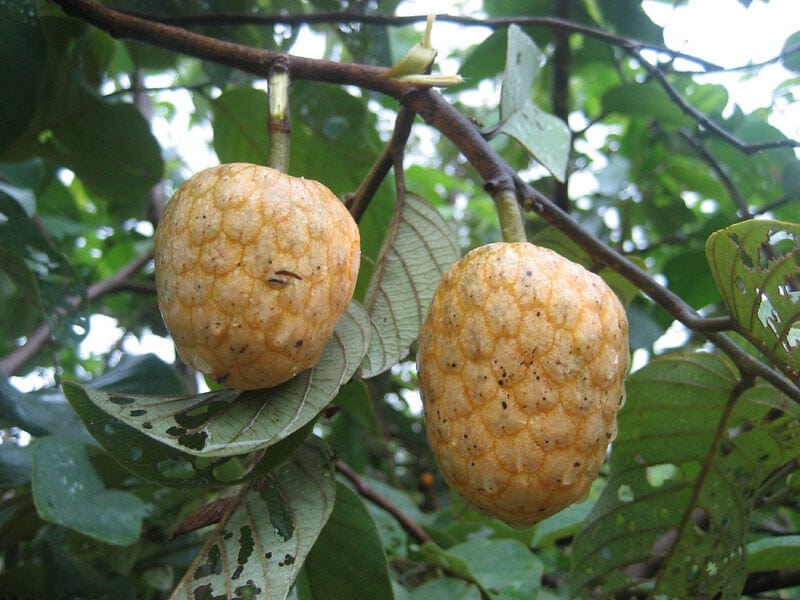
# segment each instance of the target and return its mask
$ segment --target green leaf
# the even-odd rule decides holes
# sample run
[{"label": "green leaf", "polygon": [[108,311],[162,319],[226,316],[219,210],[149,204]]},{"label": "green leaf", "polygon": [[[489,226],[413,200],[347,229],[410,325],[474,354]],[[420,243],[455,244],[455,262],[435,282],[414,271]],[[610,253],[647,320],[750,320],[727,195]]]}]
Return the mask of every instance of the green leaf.
[{"label": "green leaf", "polygon": [[172,600],[206,598],[256,598],[283,599],[287,597],[301,567],[333,510],[336,488],[331,461],[331,452],[319,438],[311,438],[292,458],[270,474],[249,484],[234,498],[192,565],[171,596]]},{"label": "green leaf", "polygon": [[518,141],[522,146],[560,181],[564,181],[571,144],[571,132],[562,120],[536,106],[531,99],[531,88],[542,61],[543,56],[532,40],[517,25],[510,25],[508,33],[508,45],[501,97],[500,115],[501,125],[500,130]]},{"label": "green leaf", "polygon": [[800,50],[795,48],[793,52],[786,53],[791,49],[800,43],[800,30],[790,35],[786,40],[782,49],[781,56],[782,54],[781,62],[785,68],[796,73],[800,73]]},{"label": "green leaf", "polygon": [[362,377],[369,378],[385,371],[407,355],[410,345],[416,338],[442,273],[460,257],[460,249],[450,226],[426,200],[411,193],[406,193],[404,198],[398,199],[394,215],[379,253],[364,300],[364,305],[370,316],[371,324],[370,344],[362,366]]},{"label": "green leaf", "polygon": [[276,387],[253,391],[221,390],[190,397],[158,396],[114,393],[72,384],[64,387],[78,398],[83,394],[100,409],[140,432],[181,452],[206,457],[226,457],[244,454],[276,444],[313,420],[336,395],[341,385],[350,379],[362,361],[369,340],[369,322],[363,307],[352,301],[316,365],[288,382]]},{"label": "green leaf", "polygon": [[89,327],[84,301],[83,308],[76,308],[76,300],[85,299],[86,291],[74,269],[63,255],[45,238],[40,229],[14,199],[0,191],[0,260],[0,268],[11,277],[33,307],[41,307],[55,339],[66,344],[75,344]]},{"label": "green leaf", "polygon": [[477,86],[480,80],[495,76],[503,70],[503,57],[507,47],[507,29],[497,29],[476,47],[472,49],[463,61],[459,69],[459,73],[466,81],[462,84],[449,88],[449,92],[455,89]]},{"label": "green leaf", "polygon": [[441,600],[447,598],[462,600],[481,600],[482,597],[479,588],[470,582],[458,579],[446,577],[429,581],[415,588],[409,597],[413,600]]},{"label": "green leaf", "polygon": [[545,57],[533,41],[519,26],[512,24],[508,29],[507,37],[506,62],[503,77],[503,83],[500,108],[501,120],[505,120],[513,114],[523,109],[525,105],[531,98],[533,84],[544,61]]},{"label": "green leaf", "polygon": [[0,376],[0,419],[6,425],[20,428],[35,436],[54,434],[67,438],[83,441],[91,441],[91,438],[59,390],[42,390],[34,392],[22,393],[9,383],[8,377]]},{"label": "green leaf", "polygon": [[800,383],[800,292],[795,291],[800,274],[800,225],[766,220],[752,220],[736,224],[711,235],[706,243],[706,253],[715,282],[732,316],[740,326],[744,335],[775,362],[796,383]]},{"label": "green leaf", "polygon": [[53,436],[49,436],[36,441],[33,447],[33,464],[32,487],[33,498],[40,517],[47,521],[65,526],[91,538],[113,545],[131,545],[139,538],[146,507],[140,499],[127,492],[106,489],[92,467],[86,447],[80,443]]},{"label": "green leaf", "polygon": [[126,353],[120,360],[117,365],[92,380],[92,386],[108,392],[146,394],[180,394],[183,389],[182,383],[173,368],[153,354],[130,355]]},{"label": "green leaf", "polygon": [[523,600],[532,598],[540,587],[540,583],[544,568],[542,562],[522,543],[513,539],[486,539],[481,538],[468,541],[448,549],[448,553],[462,559],[469,569],[470,577],[491,594],[491,598],[499,600]]},{"label": "green leaf", "polygon": [[30,482],[32,465],[32,456],[30,446],[19,446],[12,440],[0,443],[0,489],[25,485]]},{"label": "green leaf", "polygon": [[12,141],[22,135],[35,112],[39,88],[46,60],[46,50],[33,0],[17,0],[13,2],[0,2],[0,81],[4,82],[0,90],[0,152],[4,151]]},{"label": "green leaf", "polygon": [[785,535],[783,536],[764,538],[751,542],[747,546],[747,572],[771,571],[786,569],[796,569],[800,561],[800,535]]},{"label": "green leaf", "polygon": [[313,428],[313,421],[268,448],[260,462],[244,475],[237,457],[223,457],[211,459],[187,453],[156,440],[98,408],[89,398],[85,388],[73,383],[64,382],[64,391],[72,406],[97,442],[123,467],[141,477],[158,484],[173,487],[203,487],[239,484],[261,476],[284,461],[304,442]]},{"label": "green leaf", "polygon": [[392,600],[393,594],[386,559],[376,527],[361,499],[352,491],[339,482],[336,489],[336,500],[332,514],[306,559],[304,591],[298,594],[299,600],[349,600],[355,598],[374,600]]},{"label": "green leaf", "polygon": [[709,305],[719,302],[720,296],[717,290],[711,283],[711,275],[704,257],[703,251],[699,249],[690,249],[670,257],[666,262],[663,268],[663,273],[667,278],[670,289],[681,297],[695,309],[700,309]]},{"label": "green leaf", "polygon": [[133,105],[108,102],[100,98],[85,85],[77,59],[67,52],[51,65],[49,76],[50,89],[47,100],[38,106],[36,115],[24,134],[7,149],[0,159],[17,161],[36,156],[44,157],[75,172],[89,191],[106,200],[122,203],[134,202],[141,203],[145,195],[161,178],[163,169],[159,146],[152,134],[148,123]]},{"label": "green leaf", "polygon": [[772,471],[800,453],[800,409],[771,386],[759,385],[739,395],[737,373],[728,361],[714,354],[674,354],[656,359],[627,379],[627,403],[618,416],[619,434],[612,447],[608,483],[575,542],[570,579],[573,596],[612,596],[616,590],[646,586],[652,596],[689,598],[706,597],[739,598],[746,574],[744,546],[752,509]]},{"label": "green leaf", "polygon": [[690,126],[691,121],[672,100],[662,88],[654,82],[644,83],[625,83],[610,89],[603,95],[602,102],[605,111],[618,113],[630,117],[661,121],[668,124],[678,126]]},{"label": "green leaf", "polygon": [[543,520],[536,524],[531,545],[537,547],[550,546],[560,539],[574,536],[578,531],[587,517],[594,505],[594,500],[589,500],[579,503],[573,504],[556,514]]},{"label": "green leaf", "polygon": [[246,162],[257,164],[266,164],[269,148],[269,142],[266,124],[269,109],[267,92],[248,87],[229,89],[211,103],[214,133],[213,146],[221,163]]}]

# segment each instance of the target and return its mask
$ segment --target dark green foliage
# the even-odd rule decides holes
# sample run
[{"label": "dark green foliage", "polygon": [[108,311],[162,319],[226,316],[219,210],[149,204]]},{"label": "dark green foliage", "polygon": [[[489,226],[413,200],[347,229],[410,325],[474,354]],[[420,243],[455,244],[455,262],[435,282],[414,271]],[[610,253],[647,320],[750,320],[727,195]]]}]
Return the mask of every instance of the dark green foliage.
[{"label": "dark green foliage", "polygon": [[[571,223],[555,229],[529,211],[525,224],[528,238],[598,272],[626,304],[636,371],[629,377],[618,437],[588,499],[522,532],[480,513],[447,490],[427,446],[414,365],[417,332],[440,274],[461,252],[501,238],[497,210],[475,168],[443,134],[446,118],[417,119],[404,149],[361,217],[362,266],[354,299],[316,366],[280,387],[246,392],[211,388],[147,340],[167,335],[157,309],[150,257],[154,224],[167,198],[199,163],[267,160],[270,146],[266,81],[259,75],[144,42],[122,39],[59,10],[69,0],[0,0],[0,491],[0,596],[29,598],[214,598],[547,600],[557,598],[738,598],[757,588],[783,598],[800,598],[800,411],[800,201],[799,148],[775,124],[797,106],[800,31],[782,41],[786,81],[777,86],[774,106],[745,111],[726,87],[690,73],[704,66],[650,50],[665,41],[643,2],[580,0],[484,0],[482,14],[519,20],[446,40],[439,19],[432,40],[443,46],[432,71],[459,72],[466,80],[441,95],[472,118],[496,152],[538,190],[553,198],[567,178]],[[211,22],[186,24],[188,30],[252,47],[300,53],[296,41],[312,33],[325,59],[388,67],[418,41],[421,25],[366,23],[360,16],[392,16],[400,3],[339,0],[123,0],[102,5],[165,19],[216,15]],[[398,101],[358,87],[311,79],[291,82],[291,174],[319,180],[346,201],[364,181],[390,138]],[[305,26],[231,21],[231,15],[307,15],[331,11],[347,17]],[[586,236],[626,257],[642,274],[628,278],[585,247]],[[719,320],[699,322],[728,329],[725,339],[677,324],[675,304]],[[559,68],[567,73],[569,124],[552,114]],[[119,327],[106,345],[85,342],[104,328],[102,316]],[[556,7],[584,32],[529,19],[553,17]],[[173,137],[188,120],[193,142]],[[554,48],[569,31],[569,57]]]}]

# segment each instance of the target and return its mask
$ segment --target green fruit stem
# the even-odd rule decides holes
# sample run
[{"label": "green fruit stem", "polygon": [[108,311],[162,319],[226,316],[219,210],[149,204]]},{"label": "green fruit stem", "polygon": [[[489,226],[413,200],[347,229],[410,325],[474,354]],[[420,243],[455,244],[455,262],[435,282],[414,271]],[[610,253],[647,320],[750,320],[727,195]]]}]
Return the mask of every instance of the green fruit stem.
[{"label": "green fruit stem", "polygon": [[269,152],[266,163],[271,167],[284,173],[288,172],[290,156],[290,138],[291,126],[289,108],[289,89],[290,79],[288,69],[284,63],[276,62],[271,68],[268,75],[269,101],[269,117],[268,121],[269,141]]},{"label": "green fruit stem", "polygon": [[493,198],[497,209],[502,237],[505,242],[526,242],[527,240],[524,225],[524,220],[522,212],[516,196],[513,192],[505,190],[496,194]]}]

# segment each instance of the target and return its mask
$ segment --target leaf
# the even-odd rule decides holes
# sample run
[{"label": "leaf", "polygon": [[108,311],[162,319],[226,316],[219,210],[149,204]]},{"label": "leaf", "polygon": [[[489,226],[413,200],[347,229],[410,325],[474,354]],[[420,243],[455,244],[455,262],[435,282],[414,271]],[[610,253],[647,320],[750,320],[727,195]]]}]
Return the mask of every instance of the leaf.
[{"label": "leaf", "polygon": [[424,199],[412,193],[407,193],[399,199],[365,294],[364,305],[370,316],[371,326],[370,344],[361,369],[362,377],[369,378],[385,371],[407,355],[410,345],[416,338],[420,327],[425,318],[432,297],[442,273],[459,258],[460,250],[451,228],[434,207]]},{"label": "leaf", "polygon": [[21,446],[16,444],[13,440],[8,440],[0,444],[0,489],[8,488],[25,485],[29,483],[31,478],[32,458],[30,446]]},{"label": "leaf", "polygon": [[610,89],[603,95],[602,102],[604,111],[617,113],[625,116],[660,121],[677,126],[687,126],[691,124],[690,120],[672,100],[660,86],[652,81],[644,84],[634,83],[625,83]]},{"label": "leaf", "polygon": [[522,146],[560,181],[564,181],[571,144],[571,132],[562,120],[544,111],[535,105],[530,98],[532,85],[541,64],[543,55],[532,40],[517,25],[510,25],[508,32],[508,45],[501,97],[500,116],[501,125],[499,130],[518,141]]},{"label": "leaf", "polygon": [[519,26],[513,24],[508,28],[506,54],[506,62],[503,77],[503,83],[500,108],[501,120],[504,120],[516,112],[522,110],[531,97],[533,84],[545,59],[543,54],[532,40]]},{"label": "leaf", "polygon": [[[800,31],[796,31],[789,36],[785,41],[781,53],[781,64],[787,69],[796,73],[800,73],[800,51],[794,47],[800,44]],[[792,48],[794,48],[794,52],[788,53]]]},{"label": "leaf", "polygon": [[18,0],[14,2],[0,2],[0,81],[5,82],[0,91],[0,153],[24,131],[35,112],[40,82],[44,73],[46,50],[35,9],[33,0]]},{"label": "leaf", "polygon": [[333,510],[336,487],[331,462],[331,452],[319,438],[311,438],[292,458],[270,474],[245,486],[232,503],[173,593],[170,599],[225,598],[264,598],[272,600],[286,598],[302,565]]},{"label": "leaf", "polygon": [[372,600],[389,600],[393,598],[391,581],[383,548],[375,524],[361,499],[347,487],[339,482],[336,487],[336,501],[331,516],[307,557],[304,568],[305,574],[302,589],[298,595],[299,600],[349,600],[353,598],[362,598]]},{"label": "leaf", "polygon": [[46,239],[39,228],[14,199],[0,191],[0,268],[11,277],[32,306],[41,307],[55,339],[63,343],[75,344],[88,329],[88,320],[84,301],[79,308],[75,301],[85,297],[86,291],[74,269],[64,256]]},{"label": "leaf", "polygon": [[771,571],[785,569],[796,569],[800,561],[800,535],[785,535],[774,537],[764,538],[751,542],[747,546],[747,572]]},{"label": "leaf", "polygon": [[[213,146],[221,163],[240,162],[248,162],[256,164],[266,164],[269,148],[268,132],[265,125],[269,109],[267,92],[249,87],[229,89],[211,103],[214,135]],[[253,126],[262,122],[262,126]]]},{"label": "leaf", "polygon": [[113,545],[131,545],[139,538],[146,507],[139,498],[127,492],[105,489],[102,482],[94,471],[85,446],[80,443],[53,436],[48,436],[36,441],[33,447],[33,464],[32,487],[33,499],[40,517],[47,521],[68,527],[94,539]]},{"label": "leaf", "polygon": [[688,598],[708,597],[739,598],[746,576],[744,543],[752,510],[771,472],[800,453],[800,409],[771,386],[759,385],[739,395],[737,374],[729,362],[715,354],[675,354],[656,359],[627,380],[627,403],[618,416],[619,434],[612,447],[609,481],[575,541],[570,577],[572,597],[613,596],[616,591],[646,588],[652,596]]},{"label": "leaf", "polygon": [[[261,476],[283,462],[304,442],[313,428],[314,420],[288,436],[268,449],[261,460],[248,473],[243,473],[237,457],[221,457],[212,460],[184,452],[154,439],[103,411],[90,400],[84,388],[77,384],[64,382],[64,391],[75,412],[83,420],[92,436],[120,465],[139,476],[155,483],[172,487],[203,487],[239,484]],[[148,378],[126,380],[129,370],[126,366],[123,379],[119,379],[113,369],[92,381],[93,385],[111,382],[111,386],[121,392],[134,392],[148,386]]]},{"label": "leaf", "polygon": [[540,587],[540,583],[544,568],[542,562],[522,543],[513,539],[492,539],[478,538],[459,544],[448,549],[448,553],[462,559],[469,569],[470,578],[474,579],[485,590],[490,591],[491,597],[500,600],[523,600],[535,597],[536,592]]},{"label": "leaf", "polygon": [[161,178],[163,169],[160,147],[150,130],[148,123],[132,104],[113,103],[103,100],[85,84],[78,59],[67,50],[50,66],[47,78],[49,89],[46,100],[39,103],[36,114],[26,132],[5,151],[0,159],[19,161],[38,155],[72,170],[92,193],[106,200],[121,203],[141,203],[144,196]]},{"label": "leaf", "polygon": [[341,385],[351,378],[363,358],[369,340],[369,324],[364,308],[352,301],[316,365],[288,382],[276,387],[253,391],[224,390],[214,391],[196,396],[154,396],[114,393],[73,384],[65,384],[65,388],[80,401],[82,394],[101,410],[140,432],[181,452],[206,457],[225,457],[244,454],[274,445],[313,420],[336,395]]},{"label": "leaf", "polygon": [[43,390],[35,392],[22,393],[9,383],[8,377],[0,376],[0,419],[6,425],[17,427],[35,436],[42,436],[53,434],[80,441],[91,441],[91,438],[59,390]]},{"label": "leaf", "polygon": [[453,578],[446,577],[429,581],[415,588],[412,592],[410,596],[412,600],[439,600],[447,598],[462,600],[481,600],[481,593],[477,586],[466,581]]},{"label": "leaf", "polygon": [[800,292],[796,291],[800,275],[800,225],[766,220],[751,220],[730,226],[711,235],[707,241],[706,252],[714,279],[731,315],[739,325],[742,333],[781,368],[796,384],[800,384]]}]

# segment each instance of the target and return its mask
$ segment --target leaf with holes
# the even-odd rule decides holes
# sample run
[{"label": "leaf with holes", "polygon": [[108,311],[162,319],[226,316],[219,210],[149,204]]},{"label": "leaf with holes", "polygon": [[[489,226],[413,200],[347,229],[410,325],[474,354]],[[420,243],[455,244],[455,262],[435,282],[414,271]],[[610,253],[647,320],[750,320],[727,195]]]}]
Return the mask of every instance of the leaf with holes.
[{"label": "leaf with holes", "polygon": [[369,378],[383,372],[399,361],[408,353],[410,344],[415,340],[441,275],[459,256],[458,243],[450,227],[433,206],[424,199],[414,194],[406,193],[398,202],[394,215],[376,262],[364,300],[365,307],[370,315],[371,323],[370,344],[362,366],[362,377]]},{"label": "leaf with holes", "polygon": [[65,382],[63,386],[64,392],[73,408],[97,442],[121,465],[138,476],[161,485],[172,487],[202,487],[238,484],[261,476],[285,460],[305,439],[313,428],[314,420],[279,442],[270,446],[259,463],[245,474],[237,456],[224,456],[211,459],[182,451],[152,438],[99,408],[90,398],[87,389],[75,383]]},{"label": "leaf with holes", "polygon": [[617,591],[645,589],[654,596],[685,598],[713,597],[739,599],[746,576],[744,543],[752,510],[770,473],[800,453],[800,408],[771,386],[761,385],[744,390],[732,365],[720,356],[709,354],[678,354],[656,359],[627,379],[627,403],[618,416],[619,434],[613,445],[608,483],[576,539],[570,575],[573,597],[599,596],[612,598]]},{"label": "leaf with holes", "polygon": [[[247,391],[223,390],[187,397],[141,395],[112,392],[86,387],[80,388],[92,403],[109,415],[164,444],[185,453],[206,457],[225,457],[243,454],[274,445],[311,422],[336,395],[341,385],[350,379],[363,359],[369,341],[369,322],[364,308],[352,301],[316,365],[288,382],[274,388]],[[71,383],[70,390],[73,394],[79,386]]]},{"label": "leaf with holes", "polygon": [[713,276],[731,315],[740,327],[740,331],[763,352],[772,359],[781,370],[800,386],[800,270],[800,225],[775,221],[751,220],[734,225],[711,234],[706,245],[706,252]]},{"label": "leaf with holes", "polygon": [[213,532],[173,593],[171,599],[222,598],[265,598],[271,600],[286,598],[305,559],[326,523],[334,506],[336,485],[329,448],[318,438],[311,438],[293,457],[270,474],[245,486],[231,501]]}]

